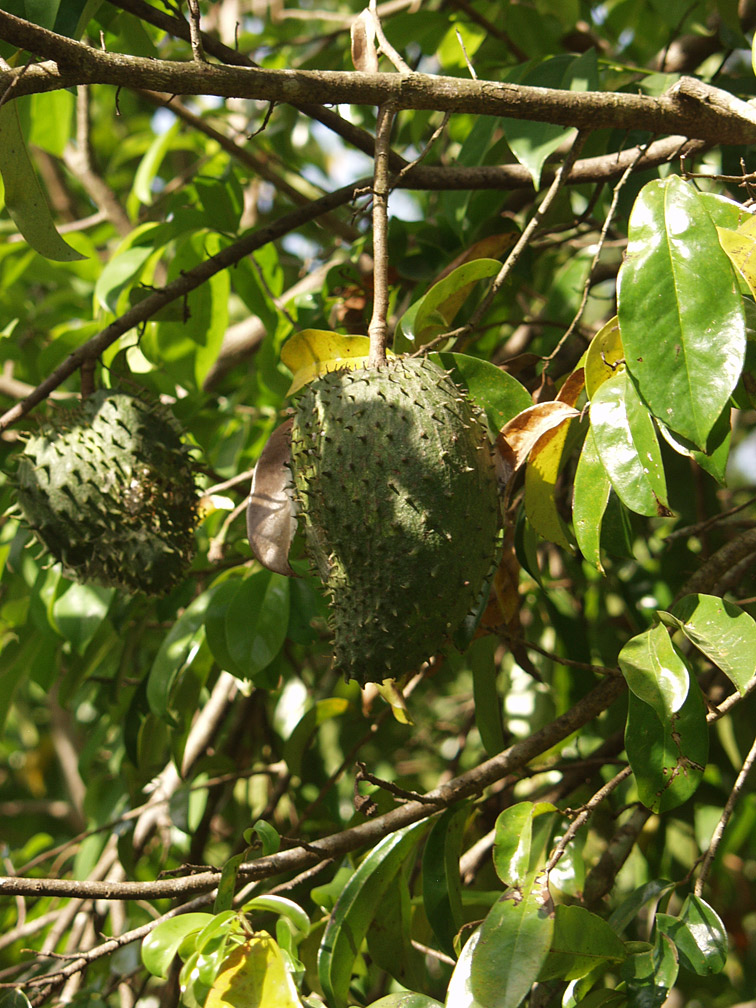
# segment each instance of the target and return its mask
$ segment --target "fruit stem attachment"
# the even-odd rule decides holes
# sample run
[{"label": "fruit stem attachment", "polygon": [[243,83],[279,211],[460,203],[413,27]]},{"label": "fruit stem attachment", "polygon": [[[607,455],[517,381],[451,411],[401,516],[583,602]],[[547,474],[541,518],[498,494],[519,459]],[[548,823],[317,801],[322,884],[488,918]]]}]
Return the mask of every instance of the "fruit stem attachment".
[{"label": "fruit stem attachment", "polygon": [[388,337],[387,315],[389,298],[388,287],[388,200],[390,189],[389,166],[390,138],[395,112],[394,104],[388,103],[378,107],[374,156],[373,199],[372,218],[373,228],[374,290],[372,315],[368,329],[370,342],[369,366],[377,366],[385,362]]}]

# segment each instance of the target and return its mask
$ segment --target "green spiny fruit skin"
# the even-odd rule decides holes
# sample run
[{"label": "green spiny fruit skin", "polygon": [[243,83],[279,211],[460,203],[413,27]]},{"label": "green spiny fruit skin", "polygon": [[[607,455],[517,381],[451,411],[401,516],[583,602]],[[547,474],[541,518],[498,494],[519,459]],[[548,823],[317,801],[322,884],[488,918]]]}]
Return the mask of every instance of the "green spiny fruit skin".
[{"label": "green spiny fruit skin", "polygon": [[171,588],[185,572],[193,557],[197,499],[191,462],[176,423],[169,411],[158,403],[148,403],[128,393],[100,390],[85,400],[76,410],[61,414],[52,424],[30,438],[19,461],[16,478],[18,503],[30,527],[51,554],[61,563],[65,575],[75,580],[160,595]]},{"label": "green spiny fruit skin", "polygon": [[292,467],[309,551],[329,595],[336,667],[362,684],[400,677],[437,653],[475,604],[496,556],[500,521],[496,480],[488,434],[476,408],[439,367],[425,359],[401,359],[379,367],[329,373],[308,385],[298,404],[292,435]]}]

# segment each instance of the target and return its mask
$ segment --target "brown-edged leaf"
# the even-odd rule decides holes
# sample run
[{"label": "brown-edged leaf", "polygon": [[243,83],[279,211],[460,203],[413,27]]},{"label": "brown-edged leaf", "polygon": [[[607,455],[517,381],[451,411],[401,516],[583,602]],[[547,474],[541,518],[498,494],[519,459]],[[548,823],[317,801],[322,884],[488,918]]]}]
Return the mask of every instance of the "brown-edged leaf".
[{"label": "brown-edged leaf", "polygon": [[499,433],[496,444],[496,462],[500,481],[506,485],[526,460],[531,450],[539,439],[546,433],[562,424],[565,420],[580,415],[578,411],[562,400],[551,400],[536,404],[524,410],[505,425]]},{"label": "brown-edged leaf", "polygon": [[277,573],[289,576],[295,574],[288,563],[288,553],[297,525],[294,503],[292,474],[290,466],[291,452],[291,432],[294,418],[289,418],[272,433],[255,467],[247,510],[247,527],[250,546],[255,557],[263,566]]}]

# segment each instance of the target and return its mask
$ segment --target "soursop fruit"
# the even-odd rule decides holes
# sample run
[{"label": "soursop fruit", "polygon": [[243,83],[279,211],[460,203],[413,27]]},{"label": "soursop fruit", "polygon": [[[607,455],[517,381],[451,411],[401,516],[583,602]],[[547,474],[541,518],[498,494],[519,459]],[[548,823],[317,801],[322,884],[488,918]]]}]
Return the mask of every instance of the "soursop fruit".
[{"label": "soursop fruit", "polygon": [[497,486],[490,443],[480,412],[441,369],[426,359],[392,359],[381,367],[333,371],[308,384],[297,406],[292,433],[292,463],[299,514],[304,520],[307,548],[330,597],[335,664],[347,677],[362,683],[400,677],[437,653],[475,605],[496,558],[500,521]]},{"label": "soursop fruit", "polygon": [[61,411],[52,424],[30,437],[17,467],[17,500],[28,523],[44,546],[62,566],[65,575],[78,581],[158,594],[169,590],[185,572],[193,557],[197,497],[191,461],[174,417],[160,403],[148,403],[129,393],[99,390],[72,411]]}]

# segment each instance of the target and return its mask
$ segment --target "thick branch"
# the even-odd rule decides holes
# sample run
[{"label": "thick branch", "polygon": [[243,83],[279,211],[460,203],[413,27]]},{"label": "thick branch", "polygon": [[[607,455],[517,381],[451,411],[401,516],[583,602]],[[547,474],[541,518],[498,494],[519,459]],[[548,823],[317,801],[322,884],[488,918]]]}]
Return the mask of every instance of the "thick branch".
[{"label": "thick branch", "polygon": [[[376,842],[391,833],[481,791],[496,781],[521,768],[538,755],[548,750],[606,710],[625,689],[623,678],[605,679],[570,710],[526,739],[424,795],[424,801],[411,801],[385,814],[302,847],[294,848],[242,865],[238,873],[249,880],[266,878],[284,872],[300,870],[324,858],[334,858]],[[166,879],[153,882],[95,882],[61,879],[0,877],[0,895],[59,896],[114,899],[167,898],[205,891],[217,885],[220,871],[208,871],[182,879]]]},{"label": "thick branch", "polygon": [[273,70],[157,60],[105,52],[58,35],[0,10],[0,38],[51,62],[0,72],[0,93],[13,86],[13,95],[53,90],[84,83],[96,83],[133,88],[146,88],[177,94],[203,94],[299,104],[317,102],[363,104],[379,106],[391,103],[398,109],[419,109],[492,115],[546,122],[589,130],[604,128],[645,130],[658,134],[679,134],[720,144],[746,144],[756,142],[756,110],[728,93],[690,78],[681,79],[662,97],[610,92],[576,92],[508,83],[419,74],[366,74],[357,72]]}]

